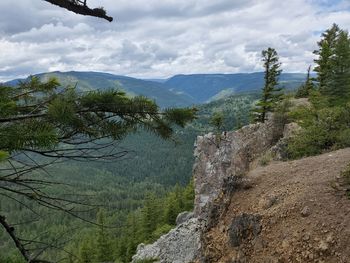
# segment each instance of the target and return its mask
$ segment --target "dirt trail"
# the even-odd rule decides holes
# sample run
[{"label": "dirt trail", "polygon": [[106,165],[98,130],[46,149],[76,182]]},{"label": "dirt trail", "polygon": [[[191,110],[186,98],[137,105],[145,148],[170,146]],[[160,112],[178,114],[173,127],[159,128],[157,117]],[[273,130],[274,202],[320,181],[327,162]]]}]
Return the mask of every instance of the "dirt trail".
[{"label": "dirt trail", "polygon": [[[212,240],[208,248],[214,256],[215,262],[240,263],[272,263],[297,262],[350,263],[350,200],[346,197],[345,192],[339,184],[340,178],[340,173],[350,161],[350,148],[290,162],[276,162],[264,167],[258,167],[250,172],[246,177],[252,187],[233,194],[228,210],[221,217],[219,224],[206,235]],[[251,233],[243,238],[239,246],[233,246],[230,237],[230,226],[233,220],[244,213],[262,216],[260,222],[261,232],[255,236]]]}]

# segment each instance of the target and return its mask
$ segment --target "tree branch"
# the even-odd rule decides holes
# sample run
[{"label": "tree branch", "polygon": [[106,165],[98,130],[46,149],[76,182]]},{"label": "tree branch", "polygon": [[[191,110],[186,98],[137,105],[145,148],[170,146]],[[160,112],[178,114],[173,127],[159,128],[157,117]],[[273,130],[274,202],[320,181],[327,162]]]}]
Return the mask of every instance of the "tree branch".
[{"label": "tree branch", "polygon": [[83,4],[78,4],[81,2],[79,1],[59,0],[43,0],[45,1],[58,6],[62,8],[64,8],[77,14],[78,14],[97,17],[105,19],[110,22],[112,22],[113,18],[109,16],[107,16],[105,10],[102,8],[96,8],[92,9],[87,6],[85,0]]},{"label": "tree branch", "polygon": [[20,241],[17,237],[14,232],[15,230],[11,225],[6,222],[6,218],[5,217],[0,215],[0,223],[5,229],[11,238],[14,242],[16,246],[20,252],[26,260],[26,261],[30,261],[30,257],[28,252],[24,247]]}]

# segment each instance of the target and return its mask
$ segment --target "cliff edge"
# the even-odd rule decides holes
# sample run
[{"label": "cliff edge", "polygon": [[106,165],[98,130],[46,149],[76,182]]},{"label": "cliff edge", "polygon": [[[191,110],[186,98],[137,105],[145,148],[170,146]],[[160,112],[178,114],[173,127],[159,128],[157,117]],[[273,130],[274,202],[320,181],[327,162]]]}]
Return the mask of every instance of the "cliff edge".
[{"label": "cliff edge", "polygon": [[192,262],[209,263],[217,262],[230,263],[270,263],[299,262],[350,263],[350,201],[346,196],[344,189],[339,186],[340,174],[350,160],[350,148],[318,156],[290,162],[275,161],[266,167],[259,166],[257,160],[268,151],[275,151],[291,133],[290,126],[280,127],[271,119],[265,123],[246,126],[236,132],[226,132],[220,135],[208,134],[197,138],[195,153],[196,159],[194,167],[195,201],[194,217],[184,222],[153,244],[139,246],[133,261],[152,259],[165,263],[188,263]]},{"label": "cliff edge", "polygon": [[249,183],[249,187],[238,190],[231,196],[228,208],[220,214],[216,225],[207,230],[203,238],[206,242],[204,248],[204,262],[251,263],[317,262],[332,263],[350,263],[350,202],[345,193],[344,188],[337,183],[342,180],[340,173],[348,165],[350,158],[350,148],[328,153],[322,155],[289,162],[276,162],[264,167],[258,167],[250,171],[245,177]]}]

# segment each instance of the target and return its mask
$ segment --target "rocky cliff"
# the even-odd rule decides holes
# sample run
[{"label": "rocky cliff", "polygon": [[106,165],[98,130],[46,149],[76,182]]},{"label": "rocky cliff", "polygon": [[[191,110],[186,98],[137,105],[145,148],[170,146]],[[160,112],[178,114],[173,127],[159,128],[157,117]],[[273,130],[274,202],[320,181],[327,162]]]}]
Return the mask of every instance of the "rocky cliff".
[{"label": "rocky cliff", "polygon": [[[350,149],[292,162],[274,162],[270,165],[263,167],[256,162],[266,151],[279,152],[279,147],[284,144],[282,129],[272,120],[262,124],[249,125],[235,132],[227,132],[220,135],[208,134],[197,138],[195,153],[196,159],[194,167],[195,199],[194,216],[182,222],[173,230],[151,245],[140,245],[132,262],[142,259],[156,259],[160,262],[173,262],[182,263],[197,262],[210,263],[215,262],[240,263],[317,262],[350,262],[350,225],[350,203],[343,191],[331,186],[337,183],[340,172],[346,165],[350,158]],[[289,124],[284,131],[285,138],[291,135],[290,128],[299,129]]]},{"label": "rocky cliff", "polygon": [[195,155],[196,159],[194,167],[195,201],[194,218],[187,221],[177,226],[174,230],[163,236],[156,243],[149,245],[139,245],[137,253],[133,258],[133,263],[141,259],[157,259],[161,262],[191,262],[202,257],[202,237],[209,225],[215,224],[215,213],[219,214],[224,205],[226,204],[224,198],[229,196],[232,191],[234,191],[238,184],[242,183],[243,176],[249,169],[250,163],[264,152],[271,147],[278,137],[272,120],[262,124],[260,123],[246,126],[235,132],[227,132],[217,135],[211,133],[204,136],[199,136],[195,144]]}]

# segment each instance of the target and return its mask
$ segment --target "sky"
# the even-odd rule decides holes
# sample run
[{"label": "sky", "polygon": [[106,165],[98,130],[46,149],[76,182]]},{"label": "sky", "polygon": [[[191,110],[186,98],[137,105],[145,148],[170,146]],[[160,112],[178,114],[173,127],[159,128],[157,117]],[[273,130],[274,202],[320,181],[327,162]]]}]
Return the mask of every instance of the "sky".
[{"label": "sky", "polygon": [[0,82],[42,72],[55,71],[99,71],[141,78],[166,78],[176,74],[213,73],[233,73],[262,71],[260,52],[268,47],[274,47],[280,56],[284,72],[305,72],[309,64],[313,63],[314,56],[312,52],[317,46],[321,33],[336,22],[342,29],[350,30],[350,0],[158,0],[87,0],[89,7],[104,7],[109,15],[115,17],[112,23],[102,19],[78,15],[41,0],[0,0]]}]

